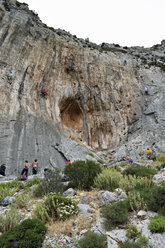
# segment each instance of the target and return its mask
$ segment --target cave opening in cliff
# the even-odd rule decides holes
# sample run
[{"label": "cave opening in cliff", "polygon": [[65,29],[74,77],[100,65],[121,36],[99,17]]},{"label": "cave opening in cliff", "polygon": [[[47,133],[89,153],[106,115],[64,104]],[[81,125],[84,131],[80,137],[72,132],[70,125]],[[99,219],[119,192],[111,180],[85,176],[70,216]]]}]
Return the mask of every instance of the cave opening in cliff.
[{"label": "cave opening in cliff", "polygon": [[73,98],[66,98],[62,100],[60,104],[60,110],[62,123],[69,128],[73,128],[71,129],[75,130],[79,132],[82,132],[83,128],[83,114],[81,109],[77,100]]}]

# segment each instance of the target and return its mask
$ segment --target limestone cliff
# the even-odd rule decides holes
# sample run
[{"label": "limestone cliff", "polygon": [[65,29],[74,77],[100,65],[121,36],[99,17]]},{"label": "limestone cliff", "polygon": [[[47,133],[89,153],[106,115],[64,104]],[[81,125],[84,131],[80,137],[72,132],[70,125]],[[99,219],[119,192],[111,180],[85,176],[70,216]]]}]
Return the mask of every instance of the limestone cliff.
[{"label": "limestone cliff", "polygon": [[[29,10],[27,4],[22,4],[14,0],[0,0],[0,111],[0,160],[7,162],[9,170],[19,172],[25,159],[31,160],[36,157],[40,160],[41,167],[50,166],[64,166],[66,159],[82,159],[88,156],[88,149],[92,149],[105,158],[113,156],[117,158],[128,154],[138,157],[140,152],[148,146],[157,151],[165,151],[165,134],[164,130],[165,122],[165,74],[164,70],[165,54],[165,42],[149,49],[138,47],[129,48],[106,44],[97,45],[85,40],[79,39],[64,30],[49,28],[41,22],[37,14]],[[144,95],[144,86],[149,88],[149,96]],[[43,98],[41,92],[45,88],[49,94]],[[11,70],[13,74],[12,79],[8,80],[7,75]]]}]

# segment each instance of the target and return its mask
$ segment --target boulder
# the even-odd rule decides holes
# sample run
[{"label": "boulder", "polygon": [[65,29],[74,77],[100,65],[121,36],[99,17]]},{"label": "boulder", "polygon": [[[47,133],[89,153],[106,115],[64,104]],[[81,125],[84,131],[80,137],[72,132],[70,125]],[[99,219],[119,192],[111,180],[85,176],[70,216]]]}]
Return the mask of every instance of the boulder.
[{"label": "boulder", "polygon": [[102,206],[107,205],[112,202],[114,202],[118,201],[118,199],[115,193],[107,191],[101,191],[98,196],[98,197],[102,204]]},{"label": "boulder", "polygon": [[153,178],[153,182],[154,182],[158,185],[159,185],[163,182],[165,181],[165,171],[163,168],[159,173],[154,175]]},{"label": "boulder", "polygon": [[76,195],[76,193],[74,189],[72,188],[70,188],[63,193],[65,196],[72,196]]},{"label": "boulder", "polygon": [[143,219],[145,219],[147,216],[147,212],[143,210],[141,210],[137,213],[137,217]]},{"label": "boulder", "polygon": [[6,196],[1,202],[1,203],[2,206],[6,206],[13,202],[14,200],[15,202],[15,197]]},{"label": "boulder", "polygon": [[89,197],[87,196],[85,197],[83,197],[81,201],[82,204],[90,202],[89,201]]},{"label": "boulder", "polygon": [[118,188],[116,189],[115,190],[116,196],[120,199],[126,199],[127,197],[126,193],[122,190],[123,189]]},{"label": "boulder", "polygon": [[89,216],[90,215],[96,211],[87,204],[78,204],[79,211],[84,214]]}]

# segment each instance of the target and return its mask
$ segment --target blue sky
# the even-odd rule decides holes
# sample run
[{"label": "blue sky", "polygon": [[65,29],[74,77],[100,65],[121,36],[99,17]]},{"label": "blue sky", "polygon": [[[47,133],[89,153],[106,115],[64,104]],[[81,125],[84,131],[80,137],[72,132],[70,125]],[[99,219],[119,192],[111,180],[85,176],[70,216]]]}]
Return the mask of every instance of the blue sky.
[{"label": "blue sky", "polygon": [[90,41],[100,44],[103,42],[119,44],[123,46],[141,46],[148,47],[161,42],[161,40],[165,39],[165,0],[82,0],[23,0],[25,1],[19,0],[20,2],[24,2],[28,4],[30,9],[34,10],[38,13],[41,20],[49,26],[56,28],[54,29],[60,28],[70,32],[71,34],[75,35],[79,38],[89,38]]}]

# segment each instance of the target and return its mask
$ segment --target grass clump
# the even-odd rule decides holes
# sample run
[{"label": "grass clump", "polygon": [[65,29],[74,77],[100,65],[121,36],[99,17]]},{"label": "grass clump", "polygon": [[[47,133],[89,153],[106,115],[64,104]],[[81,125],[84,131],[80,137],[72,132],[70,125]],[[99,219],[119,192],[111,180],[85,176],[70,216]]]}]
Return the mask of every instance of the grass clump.
[{"label": "grass clump", "polygon": [[152,232],[158,232],[160,233],[165,232],[165,216],[156,216],[150,221],[149,228]]},{"label": "grass clump", "polygon": [[129,239],[133,239],[134,240],[141,237],[141,232],[138,231],[136,226],[132,225],[130,225],[126,231],[126,235]]},{"label": "grass clump", "polygon": [[129,206],[129,210],[133,211],[146,210],[147,210],[147,205],[145,201],[138,191],[130,191],[132,192],[128,192],[128,196],[127,200],[129,205],[127,206]]},{"label": "grass clump", "polygon": [[70,165],[65,167],[64,172],[66,176],[68,176],[71,182],[72,187],[75,187],[81,189],[89,190],[94,184],[94,180],[97,175],[101,172],[101,168],[99,164],[98,164],[93,161],[89,160],[85,161],[87,162],[79,160],[81,161],[76,161],[71,164]]},{"label": "grass clump", "polygon": [[11,205],[15,207],[13,208],[22,209],[27,209],[28,207],[29,202],[30,198],[30,195],[26,194],[27,193],[23,193],[18,195],[17,195],[15,199],[15,200]]},{"label": "grass clump", "polygon": [[133,175],[127,175],[129,176],[124,176],[124,177],[120,179],[119,183],[119,187],[121,187],[124,191],[128,193],[130,191],[136,189],[136,190],[140,190],[146,188],[151,188],[154,184],[151,179],[152,178],[142,177],[136,177],[135,175],[131,176]]},{"label": "grass clump", "polygon": [[37,197],[41,197],[50,193],[55,192],[59,194],[63,192],[64,190],[64,186],[62,182],[62,176],[60,175],[60,171],[57,169],[53,170],[50,170],[46,171],[44,178],[45,179],[41,179],[38,185],[34,188],[33,193],[34,196]]},{"label": "grass clump", "polygon": [[123,171],[123,175],[125,176],[125,175],[129,176],[127,175],[135,175],[137,177],[145,177],[150,178],[157,173],[157,170],[156,169],[140,166],[131,166],[133,167],[129,167]]},{"label": "grass clump", "polygon": [[44,201],[44,202],[39,203],[37,207],[34,212],[34,217],[36,217],[44,222],[51,222],[57,220],[64,220],[68,218],[73,215],[77,214],[78,212],[77,202],[69,198],[60,195],[50,194]]},{"label": "grass clump", "polygon": [[110,230],[118,225],[127,223],[128,219],[128,208],[127,201],[120,201],[111,205],[106,206],[101,209],[101,216],[106,219],[105,220],[104,223],[103,223],[106,230]]},{"label": "grass clump", "polygon": [[95,187],[102,190],[112,190],[112,191],[117,188],[119,187],[119,183],[121,176],[121,174],[119,172],[112,168],[113,169],[105,169],[101,172],[103,173],[98,174],[96,178],[94,180],[94,187]]},{"label": "grass clump", "polygon": [[0,232],[2,232],[2,233],[7,231],[19,224],[21,221],[21,215],[18,211],[17,209],[11,208],[10,210],[5,212],[5,215],[0,215]]},{"label": "grass clump", "polygon": [[91,231],[89,231],[85,233],[84,237],[81,238],[78,243],[78,247],[81,248],[105,248],[107,247],[106,240],[106,235],[95,233]]},{"label": "grass clump", "polygon": [[14,227],[10,230],[7,232],[6,232],[0,236],[0,247],[7,248],[15,247],[24,248],[41,248],[44,240],[47,229],[46,227],[40,220],[36,219],[27,219],[20,224]]}]

